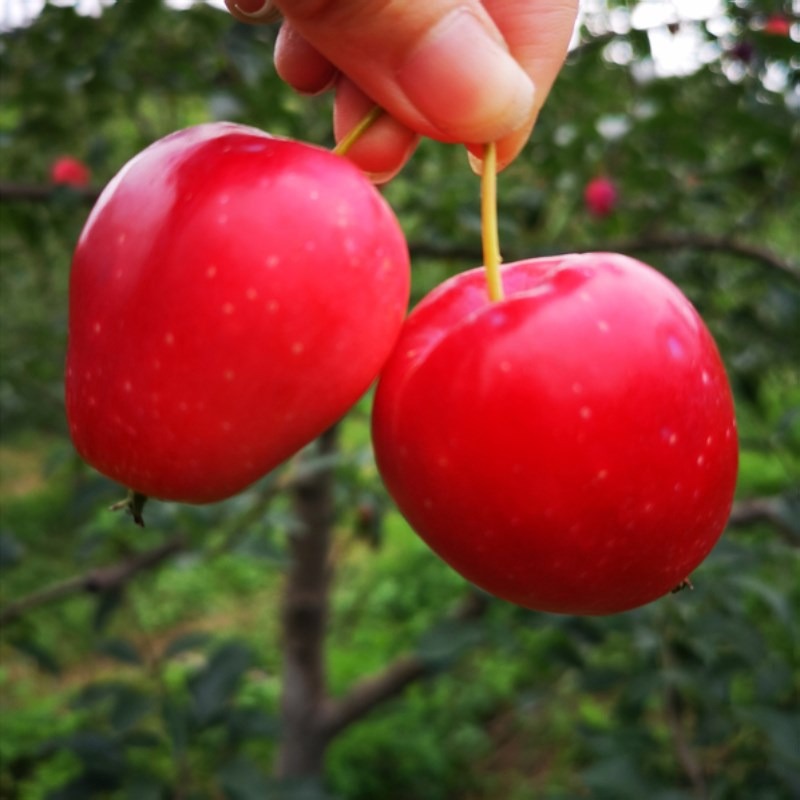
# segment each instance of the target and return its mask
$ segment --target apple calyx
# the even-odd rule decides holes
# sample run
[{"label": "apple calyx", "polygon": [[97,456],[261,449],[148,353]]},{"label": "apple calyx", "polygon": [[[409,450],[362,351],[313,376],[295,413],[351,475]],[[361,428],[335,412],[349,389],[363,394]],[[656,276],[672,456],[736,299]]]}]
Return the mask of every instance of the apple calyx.
[{"label": "apple calyx", "polygon": [[128,490],[127,496],[122,500],[117,502],[110,506],[109,510],[114,511],[125,511],[131,515],[135,524],[141,527],[145,527],[143,516],[143,509],[149,497],[133,490]]}]

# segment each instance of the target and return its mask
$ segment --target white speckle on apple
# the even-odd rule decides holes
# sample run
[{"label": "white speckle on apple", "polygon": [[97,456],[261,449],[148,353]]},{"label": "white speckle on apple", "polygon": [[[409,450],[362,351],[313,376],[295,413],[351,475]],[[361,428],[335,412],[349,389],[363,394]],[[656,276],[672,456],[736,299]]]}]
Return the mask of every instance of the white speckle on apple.
[{"label": "white speckle on apple", "polygon": [[164,340],[167,345],[171,346],[175,344],[175,337],[173,333],[168,331],[165,335]]},{"label": "white speckle on apple", "polygon": [[706,385],[710,384],[711,380],[709,373],[705,370],[703,370],[702,373],[702,381],[704,385]]},{"label": "white speckle on apple", "polygon": [[410,349],[406,351],[406,357],[410,359],[413,359],[417,354],[417,350],[415,349]]},{"label": "white speckle on apple", "polygon": [[187,402],[183,401],[181,401],[178,405],[179,410],[183,412],[189,411],[188,410],[189,406]]},{"label": "white speckle on apple", "polygon": [[291,347],[291,352],[295,355],[301,355],[304,351],[304,344],[301,342],[294,342]]},{"label": "white speckle on apple", "polygon": [[705,463],[705,459],[703,455],[699,455],[696,460],[697,466],[701,466]]},{"label": "white speckle on apple", "polygon": [[607,469],[602,469],[597,472],[596,476],[597,480],[604,480],[608,477],[608,473],[609,474]]},{"label": "white speckle on apple", "polygon": [[319,199],[319,194],[318,190],[314,189],[312,189],[309,194],[309,199],[313,201],[315,201]]},{"label": "white speckle on apple", "polygon": [[232,426],[231,422],[226,420],[227,421],[222,421],[221,426],[222,430],[226,432],[230,432],[231,431],[233,426]]},{"label": "white speckle on apple", "polygon": [[235,377],[235,373],[233,370],[229,369],[224,371],[223,376],[226,381],[233,381]]},{"label": "white speckle on apple", "polygon": [[268,256],[265,260],[265,265],[266,263],[267,268],[273,269],[277,267],[280,262],[280,258],[277,255],[273,254]]},{"label": "white speckle on apple", "polygon": [[680,341],[674,336],[669,336],[667,340],[667,348],[670,354],[674,359],[679,360],[684,358],[685,354],[684,348]]},{"label": "white speckle on apple", "polygon": [[95,334],[99,334],[102,330],[102,326],[100,322],[95,322],[93,326],[93,331]]},{"label": "white speckle on apple", "polygon": [[604,320],[598,320],[597,325],[598,329],[603,333],[608,333],[610,329],[608,322]]},{"label": "white speckle on apple", "polygon": [[218,204],[221,205],[226,205],[228,204],[230,200],[230,196],[227,194],[221,194],[218,198]]},{"label": "white speckle on apple", "polygon": [[511,370],[511,364],[507,361],[501,361],[499,365],[499,368],[501,372],[505,373],[509,373]]},{"label": "white speckle on apple", "polygon": [[267,302],[266,307],[267,311],[274,314],[279,310],[280,306],[277,300],[274,299]]},{"label": "white speckle on apple", "polygon": [[246,290],[245,294],[246,298],[250,301],[254,301],[258,297],[258,293],[256,289],[251,287]]},{"label": "white speckle on apple", "polygon": [[591,295],[587,292],[583,291],[579,293],[579,297],[582,302],[587,303],[591,303],[592,299]]},{"label": "white speckle on apple", "polygon": [[214,265],[210,265],[206,270],[206,276],[208,279],[212,279],[216,276],[217,272],[217,267]]},{"label": "white speckle on apple", "polygon": [[316,244],[313,240],[309,240],[304,243],[304,250],[307,252],[314,252],[316,249]]},{"label": "white speckle on apple", "polygon": [[424,507],[427,509],[431,509],[435,506],[433,502],[430,498],[426,498],[423,503]]},{"label": "white speckle on apple", "polygon": [[132,384],[130,380],[126,380],[123,384],[123,390],[127,393],[133,392],[132,391]]},{"label": "white speckle on apple", "polygon": [[670,429],[665,427],[661,429],[661,436],[662,440],[666,441],[670,446],[675,446],[678,439],[677,434]]},{"label": "white speckle on apple", "polygon": [[221,214],[217,216],[217,221],[219,225],[223,226],[227,224],[229,218],[227,214]]},{"label": "white speckle on apple", "polygon": [[233,304],[229,302],[222,305],[222,313],[226,315],[233,315],[235,308]]},{"label": "white speckle on apple", "polygon": [[592,412],[591,408],[587,406],[583,406],[580,410],[580,417],[585,420],[589,420],[592,416]]},{"label": "white speckle on apple", "polygon": [[571,388],[573,393],[577,395],[577,394],[581,394],[583,391],[583,387],[581,383],[577,382],[576,382],[574,383],[573,383]]}]

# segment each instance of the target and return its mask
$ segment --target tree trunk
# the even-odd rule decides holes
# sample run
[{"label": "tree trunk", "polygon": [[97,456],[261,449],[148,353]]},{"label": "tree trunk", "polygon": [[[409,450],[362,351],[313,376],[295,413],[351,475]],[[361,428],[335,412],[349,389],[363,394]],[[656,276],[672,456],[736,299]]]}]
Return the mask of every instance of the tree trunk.
[{"label": "tree trunk", "polygon": [[316,465],[301,463],[291,489],[296,527],[291,533],[289,544],[291,562],[284,594],[282,614],[284,660],[283,665],[283,692],[281,708],[282,738],[277,758],[276,773],[281,778],[322,777],[326,739],[320,720],[326,697],[325,644],[331,574],[329,559],[331,530],[335,517],[331,470],[324,460],[337,451],[337,432],[335,426],[318,439],[315,455],[323,460]]}]

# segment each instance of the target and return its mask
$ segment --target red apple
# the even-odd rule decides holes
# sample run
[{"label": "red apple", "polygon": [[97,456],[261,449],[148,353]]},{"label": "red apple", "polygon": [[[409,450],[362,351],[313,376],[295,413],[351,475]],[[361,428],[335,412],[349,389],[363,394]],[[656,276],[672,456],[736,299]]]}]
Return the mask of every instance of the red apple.
[{"label": "red apple", "polygon": [[91,175],[89,168],[81,161],[71,156],[61,156],[52,163],[50,170],[50,178],[53,183],[61,185],[67,185],[79,188],[87,186],[89,183]]},{"label": "red apple", "polygon": [[584,193],[584,200],[587,208],[591,214],[597,217],[602,217],[610,215],[613,211],[616,205],[617,199],[617,190],[614,183],[609,179],[605,177],[599,177],[590,181],[585,188]]},{"label": "red apple", "polygon": [[66,377],[66,404],[71,436],[80,454],[99,471],[141,494],[202,504],[231,496],[262,476],[339,419],[375,379],[398,335],[408,305],[409,269],[406,241],[392,211],[369,181],[348,161],[320,148],[273,137],[251,128],[220,122],[189,128],[160,140],[129,162],[103,191],[78,241],[71,273],[69,335]]},{"label": "red apple", "polygon": [[782,14],[778,13],[770,16],[766,21],[763,29],[766,34],[788,38],[791,34],[791,21]]},{"label": "red apple", "polygon": [[737,473],[737,434],[731,392],[716,345],[696,311],[675,285],[648,266],[619,254],[595,253],[522,261],[502,268],[506,299],[492,303],[488,299],[483,268],[460,274],[433,291],[410,315],[380,379],[374,404],[373,435],[377,465],[390,493],[412,527],[452,568],[489,593],[529,608],[562,613],[607,614],[637,607],[663,595],[685,580],[710,551],[727,524]]}]

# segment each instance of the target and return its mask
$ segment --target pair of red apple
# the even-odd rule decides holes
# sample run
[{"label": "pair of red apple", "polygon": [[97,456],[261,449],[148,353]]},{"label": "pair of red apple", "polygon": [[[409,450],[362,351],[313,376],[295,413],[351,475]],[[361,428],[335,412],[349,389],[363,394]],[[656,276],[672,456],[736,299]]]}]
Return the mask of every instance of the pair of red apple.
[{"label": "pair of red apple", "polygon": [[65,403],[76,449],[98,470],[144,495],[201,503],[233,495],[282,462],[343,415],[380,373],[372,424],[377,462],[388,489],[414,528],[449,564],[489,592],[529,607],[561,612],[610,613],[646,603],[678,585],[708,553],[724,527],[736,478],[736,436],[731,396],[717,349],[697,313],[674,285],[639,262],[612,253],[558,257],[510,264],[503,272],[506,300],[489,302],[482,269],[460,275],[441,286],[406,319],[410,270],[405,240],[391,209],[353,165],[327,151],[223,123],[198,126],[164,138],[130,161],[102,193],[77,244],[72,273]]}]

